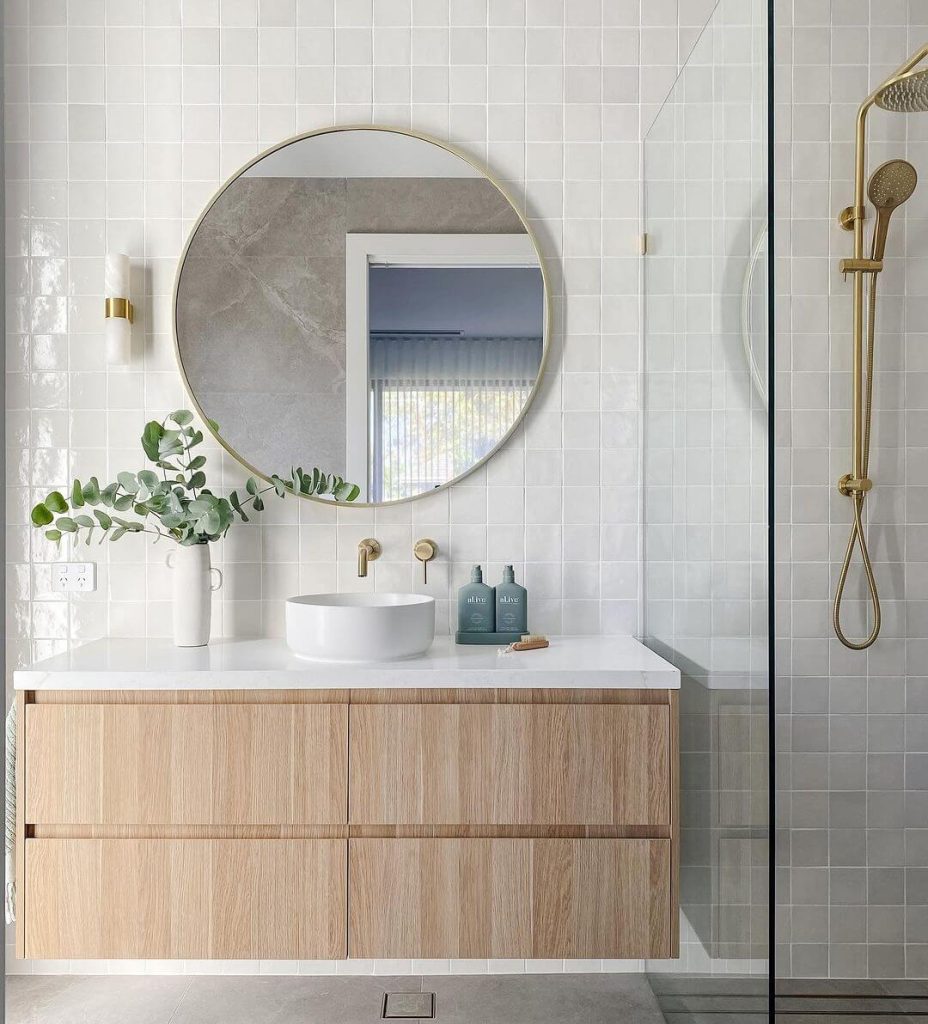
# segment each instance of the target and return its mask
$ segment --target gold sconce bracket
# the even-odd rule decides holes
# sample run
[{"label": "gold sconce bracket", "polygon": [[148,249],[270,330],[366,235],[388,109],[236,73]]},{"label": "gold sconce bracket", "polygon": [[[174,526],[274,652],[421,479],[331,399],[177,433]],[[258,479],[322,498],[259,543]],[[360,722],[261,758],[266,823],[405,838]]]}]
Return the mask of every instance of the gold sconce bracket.
[{"label": "gold sconce bracket", "polygon": [[120,297],[109,297],[105,299],[105,318],[122,318],[127,319],[130,323],[134,322],[134,308],[130,300]]},{"label": "gold sconce bracket", "polygon": [[841,494],[845,496],[853,496],[857,494],[863,494],[871,490],[873,486],[873,482],[868,478],[856,478],[851,474],[845,474],[838,482],[838,489]]},{"label": "gold sconce bracket", "polygon": [[841,211],[838,218],[839,225],[846,231],[852,231],[857,220],[862,221],[866,219],[866,212],[865,207],[861,206],[857,207],[852,206],[848,206]]}]

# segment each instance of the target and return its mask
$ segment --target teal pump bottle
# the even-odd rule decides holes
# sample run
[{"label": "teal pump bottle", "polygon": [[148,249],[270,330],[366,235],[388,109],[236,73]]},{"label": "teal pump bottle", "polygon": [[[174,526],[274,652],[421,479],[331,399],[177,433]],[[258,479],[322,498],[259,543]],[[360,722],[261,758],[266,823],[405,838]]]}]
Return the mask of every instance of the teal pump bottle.
[{"label": "teal pump bottle", "polygon": [[527,632],[527,592],[525,588],[515,582],[513,565],[508,565],[504,568],[503,581],[495,588],[496,594],[496,629],[502,632],[523,634]]},{"label": "teal pump bottle", "polygon": [[475,565],[471,572],[471,581],[460,588],[458,594],[458,612],[459,628],[460,632],[478,633],[495,632],[495,613],[494,588],[483,582],[482,569],[480,565]]}]

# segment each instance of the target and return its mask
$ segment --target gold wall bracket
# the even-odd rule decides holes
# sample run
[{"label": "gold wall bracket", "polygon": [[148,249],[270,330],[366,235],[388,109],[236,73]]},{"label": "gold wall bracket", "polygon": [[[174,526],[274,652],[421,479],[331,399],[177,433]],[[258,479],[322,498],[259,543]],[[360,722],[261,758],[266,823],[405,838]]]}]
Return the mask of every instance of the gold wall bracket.
[{"label": "gold wall bracket", "polygon": [[848,206],[841,211],[838,217],[838,223],[845,231],[853,231],[856,221],[864,221],[866,218],[866,209],[862,206]]},{"label": "gold wall bracket", "polygon": [[863,494],[871,490],[873,486],[873,482],[867,477],[857,478],[850,474],[845,474],[838,482],[838,489],[841,494],[845,496],[853,496],[857,494]]},{"label": "gold wall bracket", "polygon": [[121,297],[109,297],[105,299],[105,318],[122,318],[127,319],[130,323],[134,322],[134,307],[129,299]]}]

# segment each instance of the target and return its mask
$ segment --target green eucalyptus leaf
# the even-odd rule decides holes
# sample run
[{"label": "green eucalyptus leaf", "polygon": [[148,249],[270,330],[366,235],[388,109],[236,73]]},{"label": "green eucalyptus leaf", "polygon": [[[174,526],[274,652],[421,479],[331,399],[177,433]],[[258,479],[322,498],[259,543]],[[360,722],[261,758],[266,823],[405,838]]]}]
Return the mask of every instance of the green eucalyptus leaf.
[{"label": "green eucalyptus leaf", "polygon": [[94,515],[102,528],[102,529],[107,530],[112,526],[112,518],[106,513],[98,509],[94,509]]},{"label": "green eucalyptus leaf", "polygon": [[206,475],[202,472],[195,472],[191,477],[187,485],[189,489],[198,489],[203,487],[206,483]]},{"label": "green eucalyptus leaf", "polygon": [[204,440],[204,436],[202,432],[197,430],[190,434],[188,447],[191,448],[200,444]]},{"label": "green eucalyptus leaf", "polygon": [[169,419],[181,426],[185,426],[193,421],[193,414],[189,411],[183,408],[182,410],[178,410],[170,414]]},{"label": "green eucalyptus leaf", "polygon": [[31,520],[34,526],[41,527],[51,524],[54,520],[54,516],[45,503],[39,503],[31,510]]},{"label": "green eucalyptus leaf", "polygon": [[83,514],[73,516],[74,521],[79,527],[88,528],[93,528],[95,524],[94,520],[89,515]]},{"label": "green eucalyptus leaf", "polygon": [[160,456],[160,441],[164,431],[162,425],[156,421],[150,421],[145,425],[141,439],[143,450],[150,461],[157,462]]},{"label": "green eucalyptus leaf", "polygon": [[118,488],[118,484],[112,483],[103,488],[100,494],[102,502],[108,506],[112,507],[117,496]]},{"label": "green eucalyptus leaf", "polygon": [[126,534],[127,530],[125,527],[119,527],[110,535],[111,541],[116,541]]},{"label": "green eucalyptus leaf", "polygon": [[263,500],[260,496],[256,495],[253,500],[252,506],[255,512],[259,512],[263,511],[265,507]]},{"label": "green eucalyptus leaf", "polygon": [[117,474],[117,479],[120,485],[128,494],[133,495],[137,493],[139,489],[139,481],[134,473],[124,471]]},{"label": "green eucalyptus leaf", "polygon": [[112,507],[119,511],[127,511],[134,505],[133,497],[130,493],[125,495],[119,495],[114,501]]},{"label": "green eucalyptus leaf", "polygon": [[137,475],[138,481],[151,492],[155,492],[158,488],[161,482],[157,474],[150,470],[141,470]]},{"label": "green eucalyptus leaf", "polygon": [[84,505],[83,490],[82,486],[79,480],[75,479],[73,483],[71,497],[71,505],[76,508]]},{"label": "green eucalyptus leaf", "polygon": [[195,457],[188,463],[187,468],[188,472],[192,472],[201,469],[206,465],[207,461],[205,456],[200,455]]},{"label": "green eucalyptus leaf", "polygon": [[62,517],[57,518],[56,527],[63,532],[70,533],[77,533],[78,527],[74,520],[68,517]]},{"label": "green eucalyptus leaf", "polygon": [[51,512],[58,514],[68,511],[69,507],[68,503],[62,494],[58,491],[53,491],[47,497],[44,503]]},{"label": "green eucalyptus leaf", "polygon": [[259,487],[257,480],[252,476],[246,480],[246,490],[251,496],[257,495]]},{"label": "green eucalyptus leaf", "polygon": [[163,459],[166,456],[178,455],[183,453],[185,448],[180,431],[172,430],[165,430],[160,438],[158,447],[159,457]]},{"label": "green eucalyptus leaf", "polygon": [[91,477],[89,481],[83,485],[82,491],[82,495],[86,504],[94,505],[99,504],[101,497],[99,483],[97,477]]},{"label": "green eucalyptus leaf", "polygon": [[271,477],[272,484],[278,497],[283,498],[286,492],[286,486],[283,480],[278,475],[274,474]]},{"label": "green eucalyptus leaf", "polygon": [[45,531],[45,536],[47,540],[58,543],[62,538],[62,533],[57,529],[50,529]]},{"label": "green eucalyptus leaf", "polygon": [[360,487],[355,484],[349,484],[343,482],[340,487],[335,490],[335,497],[337,501],[351,502],[357,499],[360,493]]}]

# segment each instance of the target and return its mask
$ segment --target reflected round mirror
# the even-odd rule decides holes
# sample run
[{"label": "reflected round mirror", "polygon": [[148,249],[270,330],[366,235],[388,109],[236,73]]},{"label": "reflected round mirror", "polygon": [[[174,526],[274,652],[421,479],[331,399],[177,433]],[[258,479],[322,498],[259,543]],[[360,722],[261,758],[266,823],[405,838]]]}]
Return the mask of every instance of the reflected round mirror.
[{"label": "reflected round mirror", "polygon": [[745,359],[753,388],[763,408],[767,408],[767,341],[768,335],[767,312],[767,226],[765,222],[754,239],[750,256],[745,270],[742,288],[741,317],[741,335]]},{"label": "reflected round mirror", "polygon": [[174,328],[178,362],[190,397],[222,445],[254,474],[290,478],[293,468],[317,468],[359,486],[358,503],[386,503],[419,497],[462,477],[493,455],[518,424],[539,384],[547,350],[548,301],[541,258],[528,226],[497,184],[467,158],[430,139],[389,129],[337,128],[303,135],[263,153],[230,179],[210,202],[191,233],[177,273],[174,302]]}]

